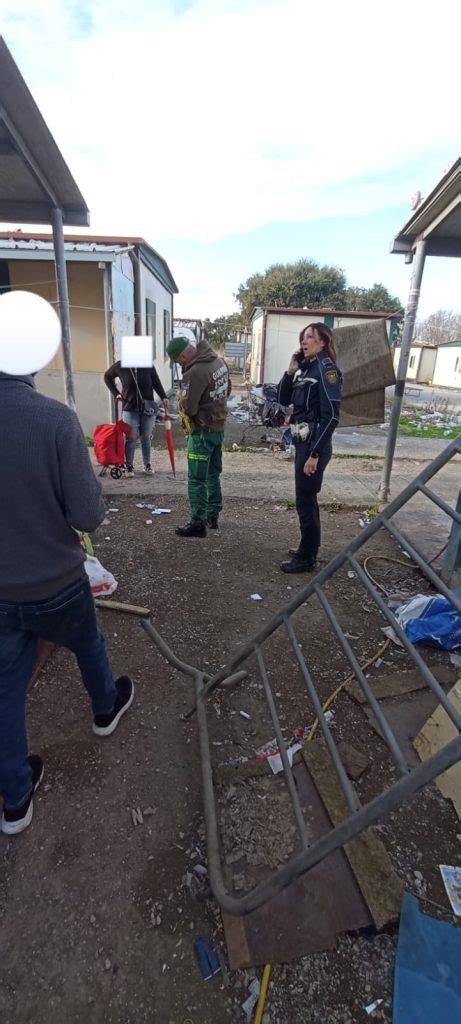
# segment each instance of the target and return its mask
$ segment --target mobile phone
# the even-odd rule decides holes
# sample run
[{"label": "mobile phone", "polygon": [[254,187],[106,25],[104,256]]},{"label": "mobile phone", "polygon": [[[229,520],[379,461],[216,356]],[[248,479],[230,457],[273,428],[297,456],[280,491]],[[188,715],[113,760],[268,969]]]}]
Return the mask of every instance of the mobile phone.
[{"label": "mobile phone", "polygon": [[302,348],[301,348],[295,353],[294,357],[296,360],[298,364],[298,366],[301,366],[305,358],[304,355]]}]

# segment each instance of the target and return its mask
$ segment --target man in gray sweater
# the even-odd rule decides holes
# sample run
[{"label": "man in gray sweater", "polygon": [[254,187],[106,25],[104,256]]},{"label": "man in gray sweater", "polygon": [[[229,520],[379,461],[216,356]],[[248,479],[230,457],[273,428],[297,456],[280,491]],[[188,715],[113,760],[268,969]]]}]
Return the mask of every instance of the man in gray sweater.
[{"label": "man in gray sweater", "polygon": [[86,443],[76,415],[67,406],[36,393],[33,377],[14,377],[0,372],[0,456],[1,478],[0,501],[0,793],[3,798],[2,830],[8,835],[17,834],[29,825],[33,812],[33,795],[43,776],[42,758],[28,753],[25,713],[28,683],[33,670],[39,637],[70,649],[76,657],[92,705],[94,734],[109,736],[133,700],[133,684],[126,675],[114,680],[97,620],[90,585],[84,569],[85,556],[75,531],[92,532],[102,521],[105,514],[100,485],[93,472]]}]

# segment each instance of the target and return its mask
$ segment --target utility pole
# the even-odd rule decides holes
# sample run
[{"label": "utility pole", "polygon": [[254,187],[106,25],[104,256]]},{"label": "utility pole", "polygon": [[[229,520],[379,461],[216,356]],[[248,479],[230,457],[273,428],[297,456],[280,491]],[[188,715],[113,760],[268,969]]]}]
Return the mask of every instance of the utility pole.
[{"label": "utility pole", "polygon": [[410,288],[403,329],[400,354],[393,400],[382,475],[379,491],[379,500],[384,503],[388,500],[391,474],[404,392],[410,352],[414,334],[414,330],[426,253],[426,244],[425,240],[419,240],[416,244]]},{"label": "utility pole", "polygon": [[75,412],[76,408],[73,373],[69,300],[64,242],[62,210],[58,207],[52,207],[52,225],[59,306],[62,334],[62,343],[64,366],[64,379],[66,403]]}]

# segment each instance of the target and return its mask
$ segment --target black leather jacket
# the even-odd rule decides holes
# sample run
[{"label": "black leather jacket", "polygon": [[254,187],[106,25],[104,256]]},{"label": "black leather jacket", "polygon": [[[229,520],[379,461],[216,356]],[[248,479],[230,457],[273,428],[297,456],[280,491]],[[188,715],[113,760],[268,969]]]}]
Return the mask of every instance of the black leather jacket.
[{"label": "black leather jacket", "polygon": [[320,355],[311,360],[302,362],[300,369],[293,375],[285,373],[278,386],[278,402],[285,406],[293,405],[292,423],[309,423],[311,427],[309,439],[309,451],[320,455],[326,446],[330,443],[332,435],[338,423],[343,380],[341,372],[335,363],[328,357]]}]

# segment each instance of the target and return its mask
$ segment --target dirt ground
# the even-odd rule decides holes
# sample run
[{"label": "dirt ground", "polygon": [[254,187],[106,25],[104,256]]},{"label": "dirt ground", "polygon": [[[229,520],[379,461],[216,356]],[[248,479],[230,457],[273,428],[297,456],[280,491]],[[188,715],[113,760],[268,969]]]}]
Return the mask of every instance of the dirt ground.
[{"label": "dirt ground", "polygon": [[[0,837],[0,937],[1,959],[0,1012],[2,1024],[217,1024],[246,1022],[241,1006],[247,995],[248,974],[229,971],[219,910],[202,889],[197,865],[206,867],[199,753],[194,719],[181,720],[192,701],[191,683],[163,661],[135,619],[104,610],[101,619],[115,674],[131,673],[136,689],[134,705],[112,738],[99,739],[92,734],[88,703],[72,658],[62,650],[55,652],[30,693],[29,708],[30,749],[43,755],[46,775],[36,799],[33,825],[19,838]],[[209,532],[207,540],[179,540],[173,526],[187,521],[186,499],[155,495],[155,504],[172,508],[172,514],[155,517],[135,505],[144,498],[132,495],[107,500],[109,522],[94,534],[96,554],[120,582],[115,598],[152,608],[152,620],[178,656],[211,672],[223,664],[230,651],[260,628],[302,585],[305,578],[282,576],[277,565],[297,538],[296,514],[273,501],[228,498],[219,532]],[[359,1024],[370,1019],[390,1022],[396,929],[377,935],[342,935],[334,952],[316,954],[273,969],[263,1024]],[[379,826],[379,833],[402,880],[410,890],[448,907],[437,865],[459,861],[460,831],[453,809],[432,786]],[[235,692],[212,699],[209,716],[214,765],[249,757],[274,735],[256,679],[252,674]],[[351,740],[368,754],[371,763],[358,788],[366,798],[393,774],[383,745],[351,698],[342,695],[334,706],[335,737]],[[343,573],[328,592],[363,661],[382,644],[382,623],[355,580]],[[296,626],[325,699],[348,672],[321,624],[318,611],[305,610],[296,614]],[[305,692],[294,681],[289,651],[274,641],[268,649],[268,669],[274,676],[281,719],[288,730],[314,720]],[[323,511],[325,562],[360,532],[359,517],[353,511]],[[198,934],[206,938],[222,958],[223,973],[205,985],[197,965],[193,943]],[[407,656],[389,647],[379,673],[408,669]],[[395,566],[392,583],[420,589],[417,574]],[[396,555],[391,539],[376,539],[370,552]],[[363,1007],[377,998],[385,1000],[372,1019]],[[390,567],[375,561],[372,569],[379,579]],[[143,824],[134,825],[132,810],[143,810]],[[433,654],[434,663],[448,664],[448,655]]]}]

